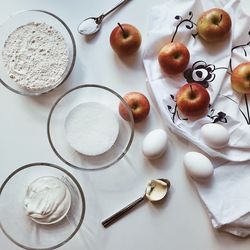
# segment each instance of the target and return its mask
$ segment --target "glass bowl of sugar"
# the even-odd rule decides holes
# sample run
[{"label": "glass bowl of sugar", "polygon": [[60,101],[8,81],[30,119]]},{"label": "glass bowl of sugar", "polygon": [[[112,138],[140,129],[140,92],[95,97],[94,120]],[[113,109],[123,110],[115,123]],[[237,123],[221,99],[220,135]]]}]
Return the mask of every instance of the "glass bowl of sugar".
[{"label": "glass bowl of sugar", "polygon": [[[55,102],[49,114],[47,125],[47,133],[50,145],[54,152],[63,162],[72,167],[83,170],[100,170],[111,166],[123,158],[129,149],[133,140],[134,132],[134,122],[131,110],[123,98],[117,93],[108,87],[92,84],[84,84],[76,87],[68,91]],[[126,119],[122,118],[119,112],[119,105],[124,105],[126,112]]]},{"label": "glass bowl of sugar", "polygon": [[17,169],[9,175],[0,187],[0,227],[4,234],[14,243],[20,247],[31,250],[54,249],[63,245],[75,236],[84,221],[85,209],[85,201],[84,194],[80,185],[74,176],[64,169],[56,165],[42,162],[28,164]]},{"label": "glass bowl of sugar", "polygon": [[75,63],[76,55],[76,44],[72,32],[62,19],[55,15],[49,12],[41,10],[29,10],[18,12],[10,16],[0,27],[1,36],[0,37],[0,82],[10,90],[18,94],[29,96],[36,96],[47,93],[59,86],[66,80],[72,71]]}]

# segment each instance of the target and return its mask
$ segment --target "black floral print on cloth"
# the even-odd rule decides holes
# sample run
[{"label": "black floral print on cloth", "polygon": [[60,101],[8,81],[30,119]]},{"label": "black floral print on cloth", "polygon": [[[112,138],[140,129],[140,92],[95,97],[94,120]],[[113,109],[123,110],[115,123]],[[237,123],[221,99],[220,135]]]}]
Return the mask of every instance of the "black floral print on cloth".
[{"label": "black floral print on cloth", "polygon": [[[250,110],[248,102],[248,98],[247,94],[244,94],[244,100],[246,109],[245,113],[243,110],[240,106],[240,104],[235,100],[231,97],[227,96],[224,96],[229,100],[233,102],[237,105],[240,112],[247,124],[250,125]],[[232,74],[233,68],[233,54],[235,51],[240,49],[245,57],[248,57],[248,54],[246,48],[249,47],[250,47],[250,39],[249,41],[243,44],[241,44],[234,46],[231,50],[232,55],[230,61],[229,66]],[[250,30],[248,33],[249,37],[250,35]]]},{"label": "black floral print on cloth", "polygon": [[[192,67],[184,71],[184,77],[188,83],[197,83],[201,85],[205,88],[208,88],[210,83],[214,80],[216,76],[215,71],[219,69],[228,70],[228,67],[217,67],[213,64],[209,64],[202,60],[199,60],[193,63]],[[179,28],[183,23],[187,29],[192,30],[191,36],[196,39],[197,32],[194,33],[193,29],[196,24],[192,20],[193,16],[193,12],[189,11],[187,19],[182,17],[183,16],[177,15],[174,18],[180,22],[177,24],[171,40],[173,43],[175,38]],[[163,100],[165,108],[167,109],[171,116],[172,123],[175,123],[176,118],[180,120],[188,120],[188,118],[181,117],[178,111],[175,98],[173,94],[170,94],[170,99],[172,103],[167,103],[167,100]],[[215,110],[209,105],[209,114],[206,116],[211,119],[213,123],[220,122],[227,123],[226,113],[221,111],[214,115]]]}]

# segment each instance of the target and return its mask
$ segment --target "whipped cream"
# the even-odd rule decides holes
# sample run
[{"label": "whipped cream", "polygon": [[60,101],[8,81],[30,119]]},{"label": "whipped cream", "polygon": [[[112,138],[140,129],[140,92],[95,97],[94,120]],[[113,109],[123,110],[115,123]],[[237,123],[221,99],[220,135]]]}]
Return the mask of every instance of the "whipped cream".
[{"label": "whipped cream", "polygon": [[45,176],[37,179],[32,182],[28,187],[24,201],[24,205],[27,215],[31,217],[32,220],[40,224],[52,224],[57,222],[64,218],[69,210],[71,203],[71,196],[70,192],[65,184],[59,179],[55,177],[49,176]]}]

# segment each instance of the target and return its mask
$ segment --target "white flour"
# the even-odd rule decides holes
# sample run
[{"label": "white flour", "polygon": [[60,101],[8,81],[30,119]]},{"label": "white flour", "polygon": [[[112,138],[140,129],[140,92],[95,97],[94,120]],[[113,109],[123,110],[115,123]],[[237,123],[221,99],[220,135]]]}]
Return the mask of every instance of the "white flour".
[{"label": "white flour", "polygon": [[87,102],[81,104],[77,106],[71,110],[66,118],[65,122],[65,126],[66,138],[71,146],[77,151],[85,155],[93,156],[103,154],[111,148],[115,142],[119,133],[119,122],[114,112],[104,105],[96,102]]},{"label": "white flour", "polygon": [[64,37],[56,30],[52,27],[44,23],[39,23],[31,22],[18,28],[10,34],[5,43],[2,53],[3,61],[10,77],[21,87],[31,90],[38,90],[49,89],[59,84],[66,69],[69,61],[68,56],[68,50],[66,46]]}]

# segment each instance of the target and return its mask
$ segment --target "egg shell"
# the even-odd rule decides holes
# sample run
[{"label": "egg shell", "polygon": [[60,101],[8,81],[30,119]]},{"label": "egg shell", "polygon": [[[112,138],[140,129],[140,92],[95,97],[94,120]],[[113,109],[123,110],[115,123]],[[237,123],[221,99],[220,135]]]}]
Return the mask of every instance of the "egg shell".
[{"label": "egg shell", "polygon": [[201,130],[201,134],[202,138],[207,145],[213,148],[217,149],[225,147],[228,144],[230,137],[229,133],[226,128],[225,129],[222,125],[213,123],[209,123],[202,126]]},{"label": "egg shell", "polygon": [[204,155],[200,153],[196,152],[189,152],[185,154],[183,160],[184,167],[186,168],[188,174],[193,178],[197,180],[202,180],[210,178],[213,174],[214,170],[213,166],[210,160]]},{"label": "egg shell", "polygon": [[155,129],[147,134],[144,139],[142,145],[142,150],[144,155],[149,159],[156,159],[160,157],[165,153],[167,145],[167,134],[164,130],[160,129]]}]

